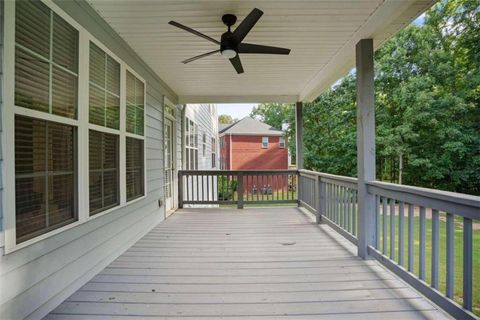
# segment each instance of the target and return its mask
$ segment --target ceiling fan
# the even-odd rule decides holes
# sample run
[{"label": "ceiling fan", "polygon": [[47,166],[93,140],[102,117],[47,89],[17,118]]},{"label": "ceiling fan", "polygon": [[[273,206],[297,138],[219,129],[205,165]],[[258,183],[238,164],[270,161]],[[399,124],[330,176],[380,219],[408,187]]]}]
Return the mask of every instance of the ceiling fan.
[{"label": "ceiling fan", "polygon": [[254,8],[232,33],[231,28],[236,22],[238,18],[232,14],[226,14],[222,16],[223,23],[228,27],[228,31],[222,34],[220,42],[204,34],[179,23],[174,21],[170,21],[169,24],[184,30],[221,46],[219,49],[196,56],[182,61],[185,64],[214,54],[220,52],[223,57],[228,58],[238,74],[240,74],[244,72],[242,64],[240,59],[239,54],[274,54],[287,55],[290,53],[290,49],[255,44],[243,43],[243,40],[258,21],[263,14],[261,10]]}]

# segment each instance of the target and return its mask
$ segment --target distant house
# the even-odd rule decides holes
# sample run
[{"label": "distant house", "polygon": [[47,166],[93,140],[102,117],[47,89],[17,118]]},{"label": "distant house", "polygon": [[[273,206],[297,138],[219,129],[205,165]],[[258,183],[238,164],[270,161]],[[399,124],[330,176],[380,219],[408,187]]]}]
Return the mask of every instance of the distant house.
[{"label": "distant house", "polygon": [[219,125],[220,155],[220,168],[224,170],[251,170],[288,169],[288,150],[283,132],[255,119],[246,117],[239,121],[229,125]]}]

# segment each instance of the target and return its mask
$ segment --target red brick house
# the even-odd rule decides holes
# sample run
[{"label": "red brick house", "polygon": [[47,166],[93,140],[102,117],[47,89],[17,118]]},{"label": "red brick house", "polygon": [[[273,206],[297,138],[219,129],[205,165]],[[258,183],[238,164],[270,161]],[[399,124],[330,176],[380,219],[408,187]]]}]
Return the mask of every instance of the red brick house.
[{"label": "red brick house", "polygon": [[220,168],[224,170],[288,169],[288,150],[283,132],[264,123],[248,117],[246,117],[241,120],[233,124],[219,126],[220,156]]}]

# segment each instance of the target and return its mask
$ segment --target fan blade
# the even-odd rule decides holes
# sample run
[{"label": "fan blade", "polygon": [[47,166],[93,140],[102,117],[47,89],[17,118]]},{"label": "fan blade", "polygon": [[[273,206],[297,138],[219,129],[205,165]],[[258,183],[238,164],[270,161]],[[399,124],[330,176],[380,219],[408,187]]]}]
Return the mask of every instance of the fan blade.
[{"label": "fan blade", "polygon": [[185,64],[186,64],[191,62],[216,53],[221,51],[219,49],[210,52],[195,56],[191,58],[187,59],[183,61],[181,62]]},{"label": "fan blade", "polygon": [[289,54],[291,50],[290,49],[277,47],[267,46],[255,44],[244,43],[240,43],[238,46],[238,52],[240,53],[251,54],[274,54],[287,55]]},{"label": "fan blade", "polygon": [[254,8],[240,24],[235,30],[233,34],[238,43],[240,43],[246,36],[253,27],[258,21],[263,14],[263,13],[260,9]]},{"label": "fan blade", "polygon": [[177,22],[173,21],[169,21],[169,24],[173,26],[177,27],[193,34],[203,38],[216,44],[220,45],[220,42],[206,35],[188,27]]},{"label": "fan blade", "polygon": [[243,67],[239,56],[238,54],[233,58],[229,59],[231,63],[235,69],[238,75],[244,72]]}]

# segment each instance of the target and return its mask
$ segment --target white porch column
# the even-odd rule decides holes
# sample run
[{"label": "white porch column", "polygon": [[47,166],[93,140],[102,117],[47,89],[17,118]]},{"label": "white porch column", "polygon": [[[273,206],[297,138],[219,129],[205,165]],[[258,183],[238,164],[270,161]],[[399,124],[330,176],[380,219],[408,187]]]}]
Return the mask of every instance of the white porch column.
[{"label": "white porch column", "polygon": [[304,169],[303,158],[304,154],[303,137],[303,103],[301,102],[297,102],[295,108],[295,112],[296,134],[296,163],[297,169]]},{"label": "white porch column", "polygon": [[375,200],[374,196],[367,193],[366,182],[375,180],[375,127],[374,84],[373,39],[361,39],[356,46],[356,73],[357,95],[357,140],[358,180],[358,255],[363,258],[367,258],[367,246],[375,243]]}]

